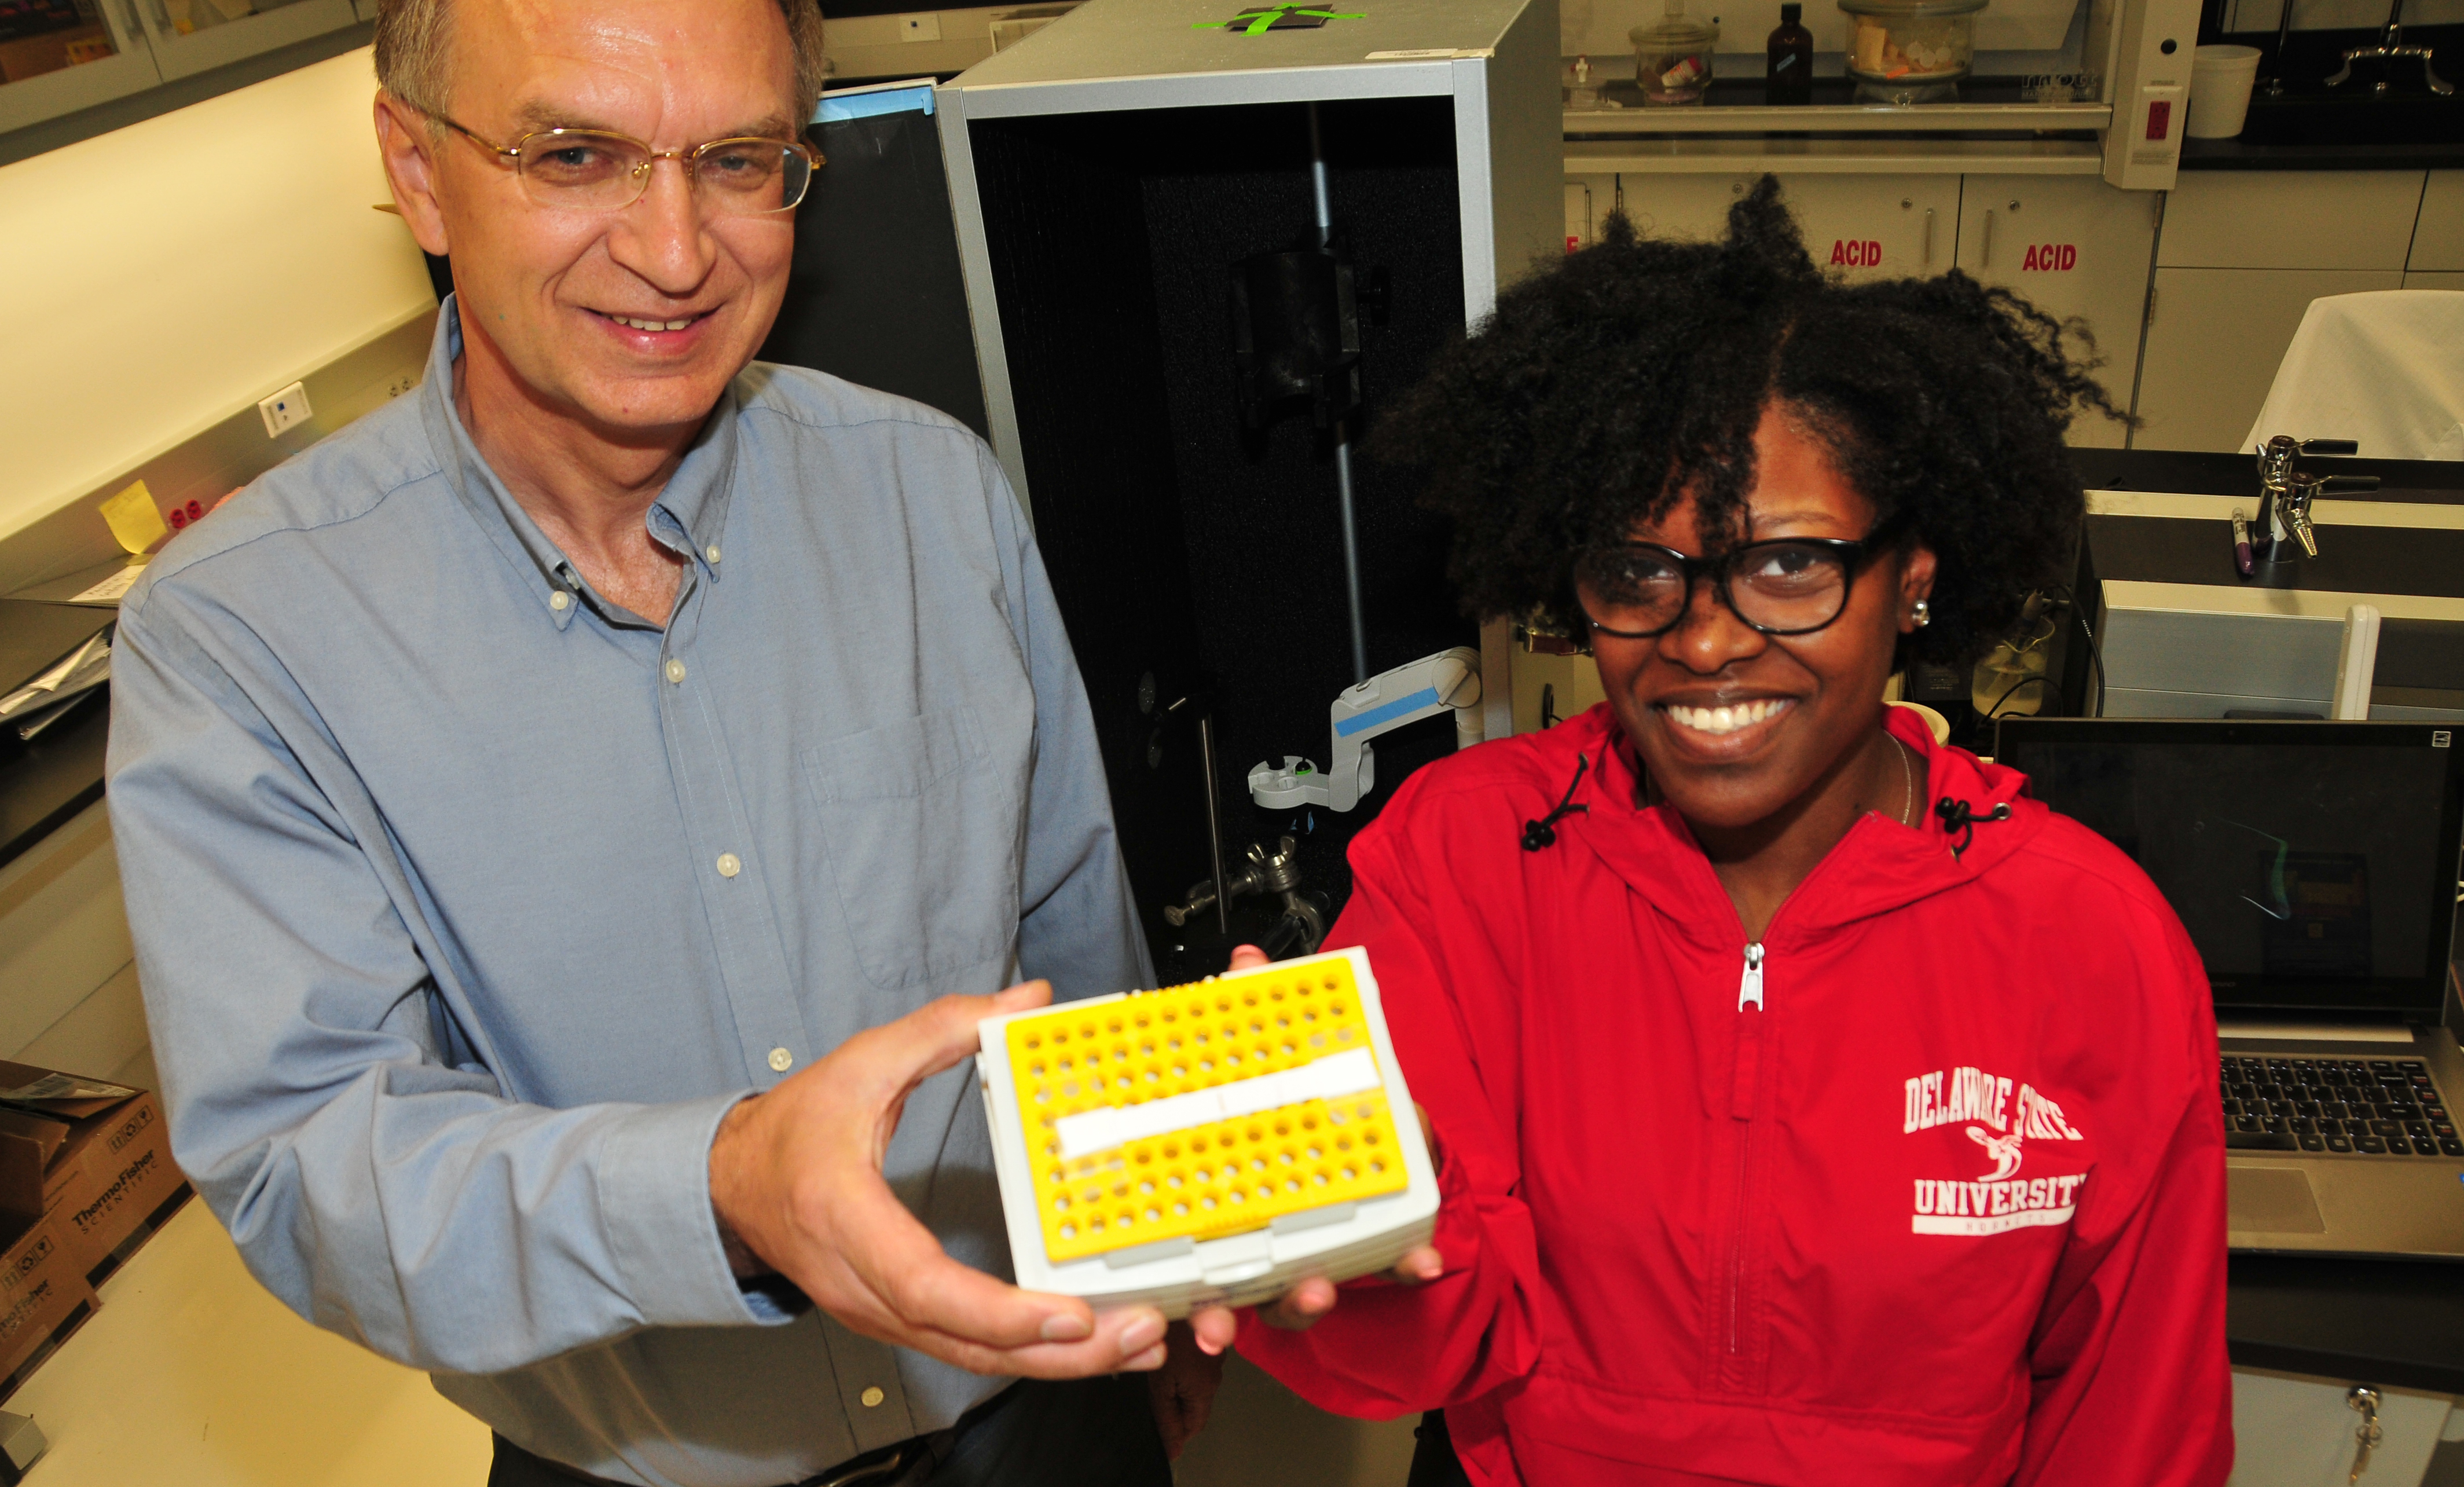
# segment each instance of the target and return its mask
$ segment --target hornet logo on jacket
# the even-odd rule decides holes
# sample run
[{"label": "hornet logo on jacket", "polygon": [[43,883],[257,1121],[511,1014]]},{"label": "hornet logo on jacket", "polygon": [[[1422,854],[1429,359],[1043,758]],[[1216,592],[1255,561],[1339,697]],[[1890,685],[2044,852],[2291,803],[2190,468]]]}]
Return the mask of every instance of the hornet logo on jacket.
[{"label": "hornet logo on jacket", "polygon": [[2078,1142],[2084,1138],[2065,1121],[2060,1105],[2029,1086],[1969,1066],[1906,1078],[1903,1133],[1912,1134],[1948,1125],[1962,1125],[1991,1168],[1980,1175],[1915,1179],[1911,1229],[1914,1233],[1984,1236],[2026,1227],[2068,1224],[2075,1214],[2075,1195],[2086,1173],[2064,1173],[2021,1177],[2028,1142]]}]

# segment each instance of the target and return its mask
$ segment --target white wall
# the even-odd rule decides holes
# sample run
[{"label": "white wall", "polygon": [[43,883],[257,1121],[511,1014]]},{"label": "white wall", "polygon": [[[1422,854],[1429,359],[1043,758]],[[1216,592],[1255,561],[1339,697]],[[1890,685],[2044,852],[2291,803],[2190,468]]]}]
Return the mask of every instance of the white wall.
[{"label": "white wall", "polygon": [[421,256],[399,217],[370,210],[388,199],[369,121],[375,79],[365,48],[0,169],[0,256],[11,298],[0,344],[0,539],[434,303]]}]

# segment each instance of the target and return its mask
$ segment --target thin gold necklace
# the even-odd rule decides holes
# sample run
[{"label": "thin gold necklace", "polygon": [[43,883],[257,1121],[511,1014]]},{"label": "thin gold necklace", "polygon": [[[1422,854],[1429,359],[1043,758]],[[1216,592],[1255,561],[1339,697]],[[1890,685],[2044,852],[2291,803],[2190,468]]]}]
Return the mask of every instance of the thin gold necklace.
[{"label": "thin gold necklace", "polygon": [[1898,821],[1904,827],[1913,826],[1910,817],[1913,806],[1913,778],[1907,746],[1886,730],[1885,737],[1893,744],[1902,766],[1903,782],[1903,804]]}]

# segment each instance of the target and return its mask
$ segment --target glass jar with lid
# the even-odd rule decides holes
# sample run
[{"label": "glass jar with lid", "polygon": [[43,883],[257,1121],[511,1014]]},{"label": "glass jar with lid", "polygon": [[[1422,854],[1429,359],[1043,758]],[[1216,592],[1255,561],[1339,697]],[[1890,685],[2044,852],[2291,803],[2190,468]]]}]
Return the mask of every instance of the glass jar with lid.
[{"label": "glass jar with lid", "polygon": [[1974,20],[1990,0],[1837,0],[1851,21],[1846,70],[1859,83],[1859,98],[1871,98],[1878,89],[1889,95],[1886,101],[1925,101],[1956,95],[1947,87],[1969,76],[1972,62]]},{"label": "glass jar with lid", "polygon": [[1646,105],[1701,104],[1711,75],[1712,55],[1719,33],[1717,25],[1686,16],[1683,0],[1666,0],[1664,17],[1648,25],[1633,28],[1628,34],[1636,49],[1637,80]]}]

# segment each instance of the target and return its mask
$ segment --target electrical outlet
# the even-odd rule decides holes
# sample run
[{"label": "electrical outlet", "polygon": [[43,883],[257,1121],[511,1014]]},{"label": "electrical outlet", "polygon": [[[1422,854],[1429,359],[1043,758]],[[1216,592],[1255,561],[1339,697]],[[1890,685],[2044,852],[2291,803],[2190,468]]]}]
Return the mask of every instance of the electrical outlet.
[{"label": "electrical outlet", "polygon": [[936,13],[928,12],[901,15],[900,20],[902,40],[913,42],[936,42],[941,40],[940,16]]},{"label": "electrical outlet", "polygon": [[388,383],[385,393],[390,398],[399,397],[416,388],[420,379],[414,374],[406,373],[397,376]]},{"label": "electrical outlet", "polygon": [[302,383],[296,382],[259,402],[259,409],[270,439],[277,436],[308,420],[314,415]]}]

